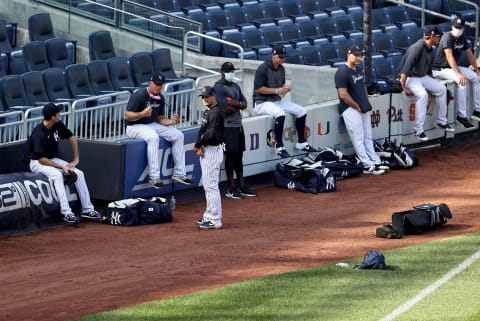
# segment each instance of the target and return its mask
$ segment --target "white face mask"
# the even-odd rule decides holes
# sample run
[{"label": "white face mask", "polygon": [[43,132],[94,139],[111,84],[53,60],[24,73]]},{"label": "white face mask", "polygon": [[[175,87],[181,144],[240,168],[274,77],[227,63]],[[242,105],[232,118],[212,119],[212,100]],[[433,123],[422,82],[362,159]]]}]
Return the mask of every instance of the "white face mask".
[{"label": "white face mask", "polygon": [[451,34],[455,37],[460,37],[463,33],[463,29],[458,29],[454,27],[455,28],[452,28]]},{"label": "white face mask", "polygon": [[229,72],[231,73],[225,73],[225,80],[229,82],[233,82],[234,78],[234,72]]}]

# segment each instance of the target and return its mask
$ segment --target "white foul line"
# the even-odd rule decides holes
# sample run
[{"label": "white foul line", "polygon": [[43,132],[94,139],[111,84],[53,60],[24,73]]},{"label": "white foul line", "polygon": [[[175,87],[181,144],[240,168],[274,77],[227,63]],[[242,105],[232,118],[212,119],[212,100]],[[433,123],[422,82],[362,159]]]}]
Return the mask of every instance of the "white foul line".
[{"label": "white foul line", "polygon": [[438,288],[447,282],[452,278],[477,261],[480,257],[480,250],[479,250],[466,260],[450,271],[441,278],[436,281],[432,284],[420,292],[418,295],[411,299],[388,315],[378,321],[391,321],[393,320],[403,313],[406,312],[419,302]]}]

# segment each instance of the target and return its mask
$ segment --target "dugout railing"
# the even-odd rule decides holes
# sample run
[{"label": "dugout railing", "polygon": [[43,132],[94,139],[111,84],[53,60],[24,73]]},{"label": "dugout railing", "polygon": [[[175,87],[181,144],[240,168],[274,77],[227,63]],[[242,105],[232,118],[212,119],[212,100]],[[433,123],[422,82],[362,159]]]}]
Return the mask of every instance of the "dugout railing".
[{"label": "dugout railing", "polygon": [[[124,115],[128,100],[131,94],[129,90],[101,95],[88,97],[69,102],[60,102],[66,107],[62,113],[62,120],[74,133],[79,139],[104,141],[111,142],[126,139]],[[200,116],[199,101],[195,94],[196,88],[194,79],[189,78],[165,84],[164,93],[166,104],[166,112],[168,117],[175,113],[180,117],[180,123],[175,127],[182,129],[198,126]],[[42,105],[24,110],[11,111],[0,113],[0,143],[14,143],[25,140],[37,124],[42,121],[41,113]]]}]

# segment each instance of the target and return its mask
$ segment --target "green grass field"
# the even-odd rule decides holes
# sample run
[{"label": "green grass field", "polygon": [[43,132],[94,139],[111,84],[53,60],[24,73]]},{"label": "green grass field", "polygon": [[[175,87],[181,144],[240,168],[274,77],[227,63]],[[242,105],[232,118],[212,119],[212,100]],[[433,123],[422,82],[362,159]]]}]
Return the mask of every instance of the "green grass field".
[{"label": "green grass field", "polygon": [[[414,246],[384,252],[387,265],[399,267],[397,270],[360,270],[351,267],[362,262],[363,257],[349,260],[350,267],[339,267],[334,264],[273,276],[260,278],[227,286],[217,289],[139,305],[84,317],[74,320],[81,321],[105,320],[113,321],[167,320],[171,321],[202,320],[234,321],[249,320],[317,320],[327,321],[334,320],[357,321],[378,320],[421,321],[469,321],[480,320],[480,260],[472,259],[472,254],[478,256],[480,248],[480,233],[473,233]],[[427,288],[469,258],[471,264],[396,317],[388,318],[391,313]]]}]

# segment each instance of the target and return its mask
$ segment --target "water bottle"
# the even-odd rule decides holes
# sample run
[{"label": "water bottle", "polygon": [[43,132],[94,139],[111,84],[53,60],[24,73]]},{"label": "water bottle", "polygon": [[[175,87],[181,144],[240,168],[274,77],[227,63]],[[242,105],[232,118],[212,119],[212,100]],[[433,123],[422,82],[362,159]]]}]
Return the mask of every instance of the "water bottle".
[{"label": "water bottle", "polygon": [[170,201],[170,205],[172,210],[175,209],[176,205],[176,200],[174,196],[175,195],[172,195]]}]

